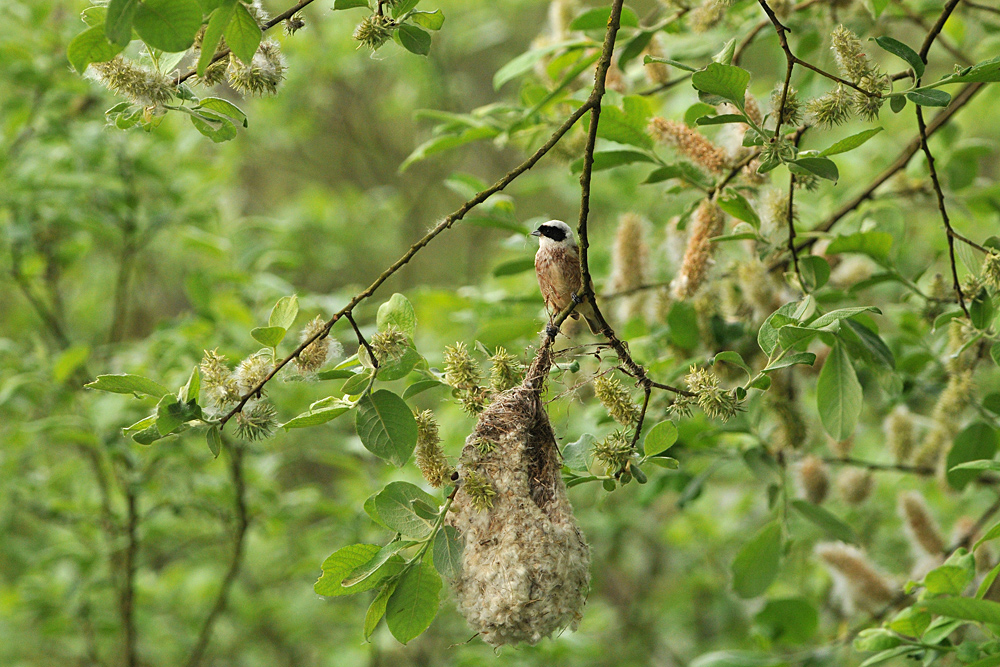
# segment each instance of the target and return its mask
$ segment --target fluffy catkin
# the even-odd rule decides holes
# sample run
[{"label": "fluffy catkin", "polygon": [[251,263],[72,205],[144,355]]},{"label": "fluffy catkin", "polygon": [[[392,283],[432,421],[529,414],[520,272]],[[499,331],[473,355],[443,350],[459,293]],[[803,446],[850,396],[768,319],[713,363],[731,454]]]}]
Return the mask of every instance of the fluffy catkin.
[{"label": "fluffy catkin", "polygon": [[818,457],[811,455],[801,461],[797,469],[798,484],[802,494],[808,501],[814,504],[821,504],[826,498],[829,487],[829,477],[826,464]]},{"label": "fluffy catkin", "polygon": [[128,99],[132,102],[144,106],[156,106],[168,102],[173,96],[174,88],[170,78],[153,70],[140,66],[120,56],[117,56],[109,61],[90,64],[91,71],[96,78],[111,91]]},{"label": "fluffy catkin", "polygon": [[452,470],[445,457],[441,444],[438,425],[431,410],[426,410],[416,415],[418,435],[415,451],[415,461],[425,479],[432,486],[437,488],[443,485],[450,477]]},{"label": "fluffy catkin", "polygon": [[[649,254],[644,221],[638,214],[627,213],[620,216],[612,253],[612,272],[608,287],[612,293],[634,290],[647,282],[648,272],[647,267]],[[618,316],[623,322],[642,315],[646,304],[646,292],[637,292],[619,298]]]},{"label": "fluffy catkin", "polygon": [[[553,430],[538,394],[551,362],[548,348],[542,348],[523,384],[500,394],[480,416],[475,431],[468,437],[458,468],[460,485],[447,521],[462,533],[465,542],[461,571],[453,583],[458,608],[474,631],[492,646],[523,643],[533,644],[566,627],[575,628],[580,621],[589,586],[590,551],[575,521],[562,479],[560,457]],[[465,481],[471,478],[493,490],[488,507],[467,492]],[[488,450],[475,447],[481,439],[496,443]]]},{"label": "fluffy catkin", "polygon": [[897,463],[904,463],[910,459],[916,442],[915,429],[913,415],[905,405],[898,405],[886,418],[883,425],[887,448]]},{"label": "fluffy catkin", "polygon": [[882,608],[894,599],[896,590],[892,583],[874,567],[859,549],[840,542],[835,543],[822,543],[817,545],[815,551],[834,577],[835,591],[843,597],[845,612],[851,614],[857,609],[875,612]]},{"label": "fluffy catkin", "polygon": [[859,505],[868,499],[873,489],[874,479],[870,471],[856,468],[844,468],[839,474],[836,481],[838,491],[842,499],[847,503],[853,505]]},{"label": "fluffy catkin", "polygon": [[939,557],[945,550],[945,543],[937,523],[931,515],[925,499],[921,494],[915,491],[900,493],[898,501],[900,515],[905,522],[907,534],[914,549],[925,555]]},{"label": "fluffy catkin", "polygon": [[701,134],[682,123],[658,117],[650,119],[649,128],[654,137],[661,142],[672,146],[685,157],[698,166],[712,173],[721,173],[727,168],[729,161],[724,150],[714,144]]},{"label": "fluffy catkin", "polygon": [[695,294],[707,275],[714,247],[710,239],[720,234],[723,228],[724,218],[721,210],[709,199],[704,199],[693,214],[691,221],[691,232],[680,271],[671,283],[671,287],[674,298],[679,300],[688,299]]},{"label": "fluffy catkin", "polygon": [[960,418],[973,394],[972,370],[963,370],[951,375],[932,412],[933,423],[914,455],[913,461],[914,465],[932,467],[938,465],[949,444],[960,429]]}]

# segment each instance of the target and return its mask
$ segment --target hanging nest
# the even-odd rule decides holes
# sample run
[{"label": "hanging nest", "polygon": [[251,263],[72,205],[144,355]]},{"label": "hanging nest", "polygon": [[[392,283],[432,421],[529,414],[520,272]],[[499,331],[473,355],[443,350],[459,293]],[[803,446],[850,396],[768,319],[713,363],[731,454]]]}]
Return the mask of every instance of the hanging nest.
[{"label": "hanging nest", "polygon": [[539,396],[552,361],[548,345],[541,347],[522,384],[497,395],[481,414],[475,429],[467,439],[458,467],[460,483],[448,520],[465,538],[461,572],[454,582],[459,611],[489,645],[535,643],[559,630],[578,627],[589,588],[590,552],[573,514],[561,476],[561,459],[552,427]]}]

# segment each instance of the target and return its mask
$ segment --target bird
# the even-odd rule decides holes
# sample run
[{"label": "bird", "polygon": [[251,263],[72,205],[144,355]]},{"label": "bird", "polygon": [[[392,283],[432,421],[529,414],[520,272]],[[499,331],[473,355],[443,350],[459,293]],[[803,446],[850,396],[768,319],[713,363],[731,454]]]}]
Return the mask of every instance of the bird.
[{"label": "bird", "polygon": [[582,276],[578,246],[572,230],[565,222],[558,220],[550,220],[543,223],[530,234],[539,239],[539,248],[535,256],[535,266],[536,274],[546,309],[551,317],[566,308],[574,300],[578,304],[571,315],[575,319],[583,316],[593,334],[599,334],[602,329],[591,303],[581,302],[578,296],[582,288]]}]

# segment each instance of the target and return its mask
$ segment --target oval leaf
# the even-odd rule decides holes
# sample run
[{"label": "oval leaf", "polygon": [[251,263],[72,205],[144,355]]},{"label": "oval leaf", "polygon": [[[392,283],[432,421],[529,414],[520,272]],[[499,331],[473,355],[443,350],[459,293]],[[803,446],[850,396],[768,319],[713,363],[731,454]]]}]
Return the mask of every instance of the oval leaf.
[{"label": "oval leaf", "polygon": [[855,370],[841,342],[837,339],[821,370],[817,383],[817,402],[822,424],[829,434],[837,441],[846,440],[854,431],[861,411],[863,395],[861,386],[857,378]]},{"label": "oval leaf", "polygon": [[741,547],[732,564],[733,586],[735,592],[742,598],[754,598],[764,593],[777,576],[779,569],[781,547],[782,543],[780,522],[772,522],[763,528]]},{"label": "oval leaf", "polygon": [[196,34],[202,25],[202,10],[198,0],[146,0],[137,7],[133,23],[135,30],[146,44],[162,51],[170,53],[183,52],[192,46]]},{"label": "oval leaf", "polygon": [[677,441],[678,435],[677,427],[673,422],[668,420],[659,423],[649,430],[644,441],[644,452],[646,456],[655,456],[669,449]]},{"label": "oval leaf", "polygon": [[404,465],[411,455],[415,446],[417,437],[417,424],[409,407],[399,396],[387,390],[380,390],[360,398],[356,423],[358,434],[364,446],[374,454],[398,466]]},{"label": "oval leaf", "polygon": [[390,631],[397,640],[405,644],[418,636],[427,629],[437,613],[440,591],[442,584],[440,577],[433,567],[424,562],[411,566],[402,576],[395,590],[388,601],[386,609],[386,621]]},{"label": "oval leaf", "polygon": [[170,393],[168,389],[150,379],[141,376],[126,374],[116,374],[112,375],[99,375],[96,380],[84,386],[92,389],[114,393],[129,394],[143,394],[158,398]]}]

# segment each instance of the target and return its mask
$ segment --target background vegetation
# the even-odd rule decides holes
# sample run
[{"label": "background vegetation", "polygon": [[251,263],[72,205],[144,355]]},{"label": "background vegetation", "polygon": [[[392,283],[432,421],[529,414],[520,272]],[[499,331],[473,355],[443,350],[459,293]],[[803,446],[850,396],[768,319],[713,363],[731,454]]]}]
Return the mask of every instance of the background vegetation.
[{"label": "background vegetation", "polygon": [[[730,125],[694,127],[698,117],[736,113],[718,97],[701,102],[684,66],[705,71],[713,57],[751,72],[749,87],[773,130],[788,62],[761,2],[665,4],[636,0],[625,13],[602,112],[590,210],[590,266],[599,296],[643,288],[597,302],[653,380],[683,388],[692,364],[717,372],[725,388],[747,387],[743,410],[727,421],[672,408],[673,392],[653,392],[646,427],[671,420],[680,434],[662,468],[643,458],[644,485],[589,456],[567,476],[591,480],[568,491],[592,554],[592,587],[579,629],[531,647],[493,649],[472,635],[444,588],[438,616],[427,631],[403,647],[382,624],[366,643],[362,629],[371,594],[324,598],[312,591],[325,557],[347,544],[387,542],[391,537],[361,507],[390,480],[425,485],[415,466],[392,467],[365,450],[351,417],[244,442],[227,426],[218,459],[206,445],[203,426],[141,446],[121,430],[151,414],[155,401],[83,388],[98,375],[128,372],[181,388],[208,349],[238,361],[260,348],[249,331],[265,325],[277,299],[297,293],[301,314],[282,350],[290,353],[295,332],[316,315],[331,317],[446,214],[523,161],[590,93],[608,13],[605,5],[503,0],[488,3],[436,2],[446,19],[423,57],[390,42],[372,54],[350,37],[367,12],[316,1],[301,12],[306,26],[289,36],[272,29],[289,67],[276,97],[243,97],[223,83],[211,93],[239,105],[250,119],[229,142],[215,144],[178,111],[135,117],[151,127],[119,131],[103,113],[123,101],[72,70],[66,55],[88,1],[10,0],[0,5],[0,231],[0,365],[0,663],[7,665],[272,665],[437,664],[752,665],[861,663],[874,650],[885,660],[997,665],[999,616],[985,600],[997,571],[989,542],[973,558],[962,555],[997,520],[995,462],[955,475],[953,465],[995,457],[1000,406],[995,302],[1000,269],[990,263],[1000,216],[996,153],[998,86],[955,83],[909,99],[904,109],[820,129],[804,100],[820,98],[837,84],[797,64],[791,82],[803,108],[783,123],[803,150],[822,150],[871,128],[885,128],[853,150],[832,156],[840,176],[794,190],[800,273],[787,260],[787,166],[778,166],[763,182],[734,168],[751,159]],[[578,219],[585,119],[538,164],[427,246],[352,313],[367,338],[375,332],[377,307],[399,291],[414,305],[417,347],[431,369],[444,368],[444,347],[461,340],[487,365],[475,342],[531,358],[544,320],[525,233],[547,218]],[[973,2],[808,0],[773,4],[795,57],[849,80],[829,45],[841,23],[860,35],[871,66],[895,75],[896,92],[917,87],[905,73],[930,33],[925,83],[994,57],[1000,45],[1000,13]],[[561,444],[602,441],[617,429],[589,382],[617,364],[615,353],[588,348],[561,356],[545,399]],[[730,200],[720,240],[704,286],[690,295],[671,290],[705,191]],[[412,409],[434,409],[452,463],[475,423],[443,384],[409,400]],[[340,389],[340,379],[293,383],[286,374],[267,387],[282,423]],[[716,174],[682,141],[646,128],[651,116],[689,124],[730,151]],[[818,357],[754,383],[768,363],[757,333],[790,325],[781,348]],[[923,101],[942,196],[959,239],[952,255],[913,114]],[[330,331],[338,361],[354,355],[359,339],[343,320]],[[817,314],[869,305],[880,309],[823,325]],[[900,58],[866,38],[886,36],[913,47]],[[830,173],[825,161],[799,171],[800,187]],[[637,213],[640,242],[624,240],[625,213]],[[953,268],[964,287],[965,315],[951,286]],[[557,347],[595,342],[578,330]],[[420,373],[385,386],[401,393]],[[638,404],[644,393],[618,373]],[[655,58],[679,60],[664,73]],[[785,302],[787,320],[769,318]],[[289,7],[266,1],[274,16]]]}]

